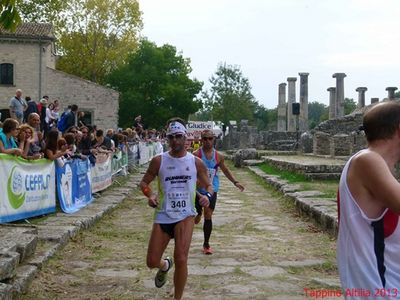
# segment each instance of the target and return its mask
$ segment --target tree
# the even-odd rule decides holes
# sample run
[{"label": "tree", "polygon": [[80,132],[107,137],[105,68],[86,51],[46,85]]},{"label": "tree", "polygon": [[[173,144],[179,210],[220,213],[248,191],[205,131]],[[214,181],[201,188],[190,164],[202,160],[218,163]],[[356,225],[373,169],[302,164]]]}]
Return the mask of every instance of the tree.
[{"label": "tree", "polygon": [[244,77],[239,67],[231,65],[224,64],[219,64],[216,73],[210,79],[211,87],[209,91],[203,91],[203,97],[205,100],[205,105],[206,109],[212,112],[213,119],[221,121],[226,125],[230,120],[234,120],[238,122],[243,119],[247,119],[252,124],[254,120],[254,114],[257,107],[257,103],[251,93],[251,88],[248,79]]},{"label": "tree", "polygon": [[126,127],[131,126],[135,116],[141,114],[144,120],[145,125],[157,128],[163,127],[168,119],[172,117],[180,117],[186,120],[189,115],[198,111],[201,107],[201,101],[195,98],[202,88],[202,82],[189,78],[189,74],[191,73],[190,60],[177,53],[176,48],[168,44],[158,47],[153,43],[146,40],[142,40],[138,49],[135,53],[131,53],[128,58],[126,64],[119,67],[108,76],[107,82],[121,93],[120,100],[119,121],[120,127]]},{"label": "tree", "polygon": [[344,101],[344,114],[347,115],[351,113],[357,108],[357,104],[356,103],[353,99],[349,98],[345,98]]},{"label": "tree", "polygon": [[329,109],[325,104],[315,101],[308,104],[308,116],[309,128],[312,129],[316,126],[321,122],[327,119],[328,115],[328,109]]},{"label": "tree", "polygon": [[14,31],[19,23],[21,22],[21,18],[19,13],[16,7],[16,1],[14,0],[0,0],[0,25],[5,29],[9,30]]},{"label": "tree", "polygon": [[61,55],[57,63],[57,69],[103,84],[106,76],[119,65],[123,64],[127,56],[138,48],[138,34],[142,27],[141,13],[139,9],[139,4],[137,0],[35,0],[19,0],[24,21],[35,22],[49,22],[53,24],[57,41],[57,49]]}]

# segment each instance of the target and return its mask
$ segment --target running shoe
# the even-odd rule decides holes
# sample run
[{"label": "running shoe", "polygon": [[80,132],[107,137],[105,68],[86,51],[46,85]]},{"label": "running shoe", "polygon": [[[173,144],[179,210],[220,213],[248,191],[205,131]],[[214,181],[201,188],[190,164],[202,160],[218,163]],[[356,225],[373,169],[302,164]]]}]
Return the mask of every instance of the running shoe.
[{"label": "running shoe", "polygon": [[165,271],[161,271],[163,270],[159,269],[155,277],[155,285],[157,288],[161,288],[166,282],[167,278],[167,274],[170,269],[171,269],[173,265],[173,261],[172,258],[168,257],[166,257],[165,260],[167,260],[169,264],[169,266],[167,270]]},{"label": "running shoe", "polygon": [[195,225],[196,224],[200,223],[202,215],[201,214],[197,214],[194,220]]},{"label": "running shoe", "polygon": [[206,255],[210,255],[213,254],[213,251],[211,247],[210,246],[206,247],[204,245],[203,249],[203,253]]}]

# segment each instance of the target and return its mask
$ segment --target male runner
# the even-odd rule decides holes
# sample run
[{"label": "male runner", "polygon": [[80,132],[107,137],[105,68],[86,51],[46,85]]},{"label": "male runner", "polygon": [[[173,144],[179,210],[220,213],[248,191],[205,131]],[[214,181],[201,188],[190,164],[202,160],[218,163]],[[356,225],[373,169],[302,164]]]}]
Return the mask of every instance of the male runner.
[{"label": "male runner", "polygon": [[[210,205],[204,208],[204,219],[203,230],[204,234],[203,253],[208,255],[213,253],[213,251],[209,244],[209,240],[212,232],[212,215],[215,208],[217,197],[217,193],[219,189],[219,185],[218,168],[220,168],[224,174],[241,192],[244,188],[233,176],[231,172],[224,163],[224,156],[213,147],[214,143],[214,134],[212,130],[204,130],[201,135],[202,139],[202,147],[197,151],[194,154],[202,159],[208,170],[208,174],[213,187],[214,193],[210,201]],[[202,207],[196,200],[196,205],[197,215],[195,219],[195,224],[200,223],[202,212]]]},{"label": "male runner", "polygon": [[[159,288],[165,284],[167,272],[171,269],[173,262],[171,258],[161,259],[164,252],[171,238],[175,238],[174,259],[175,263],[174,284],[175,290],[174,295],[175,299],[181,299],[187,278],[187,259],[194,226],[196,181],[207,191],[200,197],[199,202],[201,206],[207,207],[213,191],[208,177],[206,168],[200,159],[185,150],[186,130],[183,120],[176,118],[169,123],[167,131],[167,137],[169,141],[170,151],[157,156],[153,158],[140,184],[142,191],[148,198],[148,204],[156,209],[154,222],[147,253],[147,267],[152,268],[159,268],[155,278],[155,285]],[[158,176],[158,194],[152,192],[149,184]]]}]

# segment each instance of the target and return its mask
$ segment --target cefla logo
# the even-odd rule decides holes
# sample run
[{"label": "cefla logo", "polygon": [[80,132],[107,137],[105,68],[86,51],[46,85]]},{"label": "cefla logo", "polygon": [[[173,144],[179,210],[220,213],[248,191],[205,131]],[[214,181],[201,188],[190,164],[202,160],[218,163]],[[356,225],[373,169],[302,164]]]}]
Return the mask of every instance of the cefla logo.
[{"label": "cefla logo", "polygon": [[16,171],[16,166],[14,166],[11,171],[10,175],[8,178],[7,184],[7,188],[8,198],[11,206],[15,209],[17,209],[22,206],[22,205],[25,201],[25,192],[23,192],[24,187],[23,182],[22,174],[17,170]]}]

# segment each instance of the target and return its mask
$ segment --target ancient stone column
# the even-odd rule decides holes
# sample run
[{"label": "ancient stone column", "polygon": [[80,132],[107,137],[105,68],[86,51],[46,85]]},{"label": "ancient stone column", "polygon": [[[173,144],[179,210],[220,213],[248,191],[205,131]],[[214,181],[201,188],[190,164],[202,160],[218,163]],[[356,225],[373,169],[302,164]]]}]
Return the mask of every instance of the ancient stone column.
[{"label": "ancient stone column", "polygon": [[371,104],[378,103],[379,102],[379,98],[371,98]]},{"label": "ancient stone column", "polygon": [[286,96],[286,83],[279,84],[278,100],[279,98],[278,107],[278,114],[277,127],[277,131],[285,132],[287,129],[287,117]]},{"label": "ancient stone column", "polygon": [[359,87],[355,90],[358,92],[358,106],[356,107],[361,108],[365,106],[365,93],[368,89],[365,87]]},{"label": "ancient stone column", "polygon": [[289,77],[287,78],[288,84],[288,93],[287,114],[287,131],[291,132],[295,132],[296,130],[296,116],[293,115],[292,110],[292,104],[296,102],[296,90],[295,83],[297,79],[296,77]]},{"label": "ancient stone column", "polygon": [[308,77],[309,73],[299,73],[300,77],[300,95],[299,99],[300,105],[299,128],[300,131],[307,131],[308,129]]},{"label": "ancient stone column", "polygon": [[388,87],[387,86],[386,91],[388,91],[388,99],[390,100],[394,100],[395,98],[395,91],[399,88],[395,87]]},{"label": "ancient stone column", "polygon": [[336,108],[336,117],[340,117],[344,116],[344,79],[347,75],[344,73],[334,73],[332,77],[337,79],[336,80],[336,104],[335,102]]},{"label": "ancient stone column", "polygon": [[329,91],[329,119],[335,119],[337,115],[336,114],[336,89],[335,87],[331,87],[326,90]]}]

